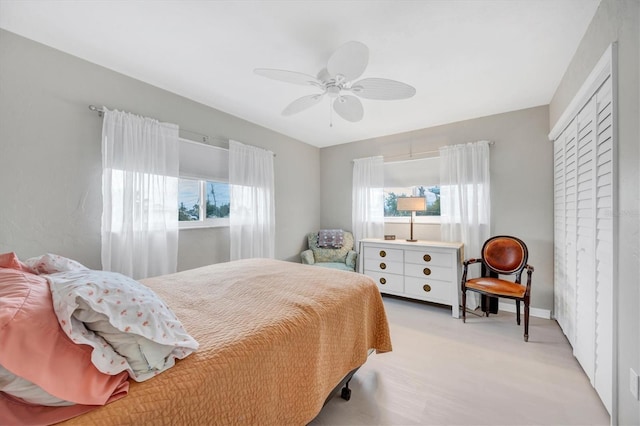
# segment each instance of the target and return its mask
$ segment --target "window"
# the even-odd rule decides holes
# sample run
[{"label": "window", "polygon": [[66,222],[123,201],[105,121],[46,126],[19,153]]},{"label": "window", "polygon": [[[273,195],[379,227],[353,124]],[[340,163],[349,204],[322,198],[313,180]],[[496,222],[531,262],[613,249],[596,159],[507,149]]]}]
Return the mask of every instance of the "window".
[{"label": "window", "polygon": [[229,183],[206,181],[205,184],[206,210],[206,219],[219,218],[229,218],[230,206]]},{"label": "window", "polygon": [[220,182],[181,178],[179,182],[178,211],[178,218],[180,222],[197,222],[187,227],[202,226],[227,226],[228,222],[230,207],[229,188],[229,184],[225,182]]},{"label": "window", "polygon": [[180,178],[178,184],[178,218],[180,228],[191,228],[229,226],[230,199],[228,177],[228,150],[204,144],[180,139]]},{"label": "window", "polygon": [[[111,219],[110,232],[117,234],[122,234],[124,224],[133,218],[133,230],[137,232],[146,230],[153,231],[160,230],[164,232],[166,228],[166,223],[175,217],[175,211],[170,204],[165,205],[165,197],[173,197],[179,190],[179,180],[173,177],[147,173],[140,173],[115,169],[105,169],[104,174],[105,178],[111,177],[110,181],[106,186],[111,195],[112,208],[110,213]],[[150,191],[149,188],[164,189],[164,192]],[[125,189],[125,181],[129,183],[130,189]],[[141,219],[140,215],[144,215],[145,219]],[[125,221],[125,216],[131,217]]]},{"label": "window", "polygon": [[412,160],[384,163],[384,170],[385,177],[384,200],[385,222],[407,222],[411,212],[397,211],[397,198],[405,196],[426,196],[427,211],[416,213],[416,222],[439,223],[440,213],[439,157]]},{"label": "window", "polygon": [[179,221],[199,221],[202,216],[201,208],[202,204],[201,189],[201,185],[202,181],[187,179],[179,179],[179,195],[178,199],[179,207],[178,213]]},{"label": "window", "polygon": [[385,218],[389,217],[410,216],[410,211],[397,211],[397,198],[401,197],[416,196],[425,197],[427,207],[426,211],[422,211],[416,212],[416,216],[440,216],[440,186],[418,186],[398,188],[389,188],[385,187],[384,194],[385,206],[384,204]]}]

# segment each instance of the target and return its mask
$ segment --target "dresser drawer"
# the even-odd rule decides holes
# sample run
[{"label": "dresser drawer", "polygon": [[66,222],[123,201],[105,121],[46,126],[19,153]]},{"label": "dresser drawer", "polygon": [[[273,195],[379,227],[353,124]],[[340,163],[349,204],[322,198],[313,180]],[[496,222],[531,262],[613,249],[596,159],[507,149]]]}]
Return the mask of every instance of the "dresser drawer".
[{"label": "dresser drawer", "polygon": [[452,290],[450,282],[430,279],[425,279],[410,277],[405,278],[404,292],[408,295],[423,300],[446,304],[450,305],[452,298]]},{"label": "dresser drawer", "polygon": [[450,281],[450,280],[454,279],[454,274],[451,267],[432,266],[432,265],[427,266],[423,265],[415,264],[410,264],[408,263],[404,265],[404,271],[405,275],[409,277],[424,278],[428,278],[436,280]]},{"label": "dresser drawer", "polygon": [[382,261],[390,261],[403,262],[403,250],[384,247],[368,246],[364,248],[364,255],[365,259],[377,260]]},{"label": "dresser drawer", "polygon": [[404,284],[404,278],[402,275],[398,275],[373,271],[365,270],[365,274],[373,279],[376,283],[381,292],[389,291],[390,292],[403,292]]},{"label": "dresser drawer", "polygon": [[406,263],[423,264],[426,266],[432,265],[436,266],[449,267],[451,266],[451,254],[427,249],[422,250],[406,250],[405,252],[404,259]]},{"label": "dresser drawer", "polygon": [[403,275],[404,265],[401,261],[394,261],[371,259],[365,259],[364,265],[365,271],[369,271],[382,272],[392,274],[396,274]]}]

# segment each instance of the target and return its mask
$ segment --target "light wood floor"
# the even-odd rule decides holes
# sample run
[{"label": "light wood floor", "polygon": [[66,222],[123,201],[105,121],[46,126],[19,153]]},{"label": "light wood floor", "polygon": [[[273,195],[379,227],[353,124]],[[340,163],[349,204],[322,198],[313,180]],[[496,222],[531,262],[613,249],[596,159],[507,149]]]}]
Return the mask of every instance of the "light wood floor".
[{"label": "light wood floor", "polygon": [[335,396],[324,408],[311,425],[610,425],[610,417],[572,353],[572,349],[555,321],[531,317],[528,344],[523,341],[523,326],[516,326],[515,314],[503,312],[488,318],[468,313],[466,325],[450,316],[450,308],[385,297],[384,301],[391,330],[393,351],[386,354],[372,354],[351,381],[352,396],[350,402]]}]

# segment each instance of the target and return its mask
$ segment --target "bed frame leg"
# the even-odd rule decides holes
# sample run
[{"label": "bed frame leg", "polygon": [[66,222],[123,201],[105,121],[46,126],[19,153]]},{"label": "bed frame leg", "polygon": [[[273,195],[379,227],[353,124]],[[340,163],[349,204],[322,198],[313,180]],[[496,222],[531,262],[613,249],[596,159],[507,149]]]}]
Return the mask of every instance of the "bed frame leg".
[{"label": "bed frame leg", "polygon": [[351,396],[351,390],[349,387],[350,378],[345,384],[344,388],[342,388],[341,393],[341,398],[347,401],[349,401]]},{"label": "bed frame leg", "polygon": [[359,366],[348,373],[333,389],[324,402],[323,407],[335,396],[340,392],[341,398],[349,402],[351,395],[351,390],[349,387],[349,382],[353,377],[355,373],[359,368]]}]

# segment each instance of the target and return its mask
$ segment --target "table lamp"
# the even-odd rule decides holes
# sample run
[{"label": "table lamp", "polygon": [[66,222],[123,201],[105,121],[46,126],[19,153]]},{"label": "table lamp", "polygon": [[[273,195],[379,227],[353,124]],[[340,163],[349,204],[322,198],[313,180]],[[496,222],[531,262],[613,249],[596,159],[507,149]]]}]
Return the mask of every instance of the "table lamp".
[{"label": "table lamp", "polygon": [[413,224],[416,211],[426,211],[426,197],[397,197],[397,211],[411,211],[410,226],[410,238],[405,241],[411,242],[415,242],[418,240],[413,239]]}]

